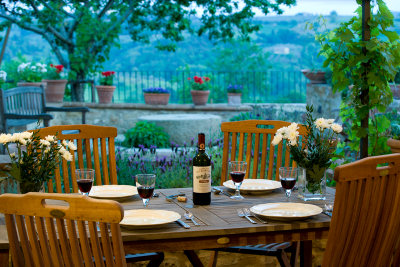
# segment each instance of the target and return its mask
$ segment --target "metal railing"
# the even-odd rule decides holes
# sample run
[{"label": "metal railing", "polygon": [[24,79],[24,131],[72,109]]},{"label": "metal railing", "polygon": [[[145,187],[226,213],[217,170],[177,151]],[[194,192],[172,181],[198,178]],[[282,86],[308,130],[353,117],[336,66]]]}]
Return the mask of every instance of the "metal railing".
[{"label": "metal railing", "polygon": [[[247,103],[286,102],[301,103],[305,103],[306,99],[306,79],[300,71],[291,71],[269,70],[267,71],[129,71],[120,71],[115,73],[114,84],[117,88],[113,96],[113,103],[144,103],[143,89],[154,87],[161,87],[169,90],[171,94],[169,103],[179,103],[181,104],[192,103],[190,92],[190,85],[188,78],[196,75],[203,77],[207,76],[211,79],[209,83],[210,91],[209,103],[227,103],[227,95],[226,88],[231,84],[239,84],[243,86],[242,102]],[[92,102],[92,92],[88,87],[85,91],[85,101]],[[95,77],[96,85],[99,77]],[[95,98],[97,103],[97,94]]]}]

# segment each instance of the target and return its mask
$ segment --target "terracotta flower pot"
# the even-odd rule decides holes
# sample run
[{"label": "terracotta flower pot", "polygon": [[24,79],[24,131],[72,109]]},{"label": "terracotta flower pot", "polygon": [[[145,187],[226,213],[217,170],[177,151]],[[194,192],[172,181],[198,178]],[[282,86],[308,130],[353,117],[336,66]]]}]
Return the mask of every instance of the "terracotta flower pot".
[{"label": "terracotta flower pot", "polygon": [[387,144],[391,149],[392,153],[400,153],[400,140],[390,138],[387,140]]},{"label": "terracotta flower pot", "polygon": [[326,84],[325,73],[324,71],[313,71],[309,69],[304,69],[300,71],[310,80],[310,83],[315,84]]},{"label": "terracotta flower pot", "polygon": [[204,90],[191,90],[192,100],[195,106],[196,105],[206,105],[206,103],[207,103],[210,91],[208,90],[202,91]]},{"label": "terracotta flower pot", "polygon": [[99,103],[103,103],[106,104],[111,103],[113,95],[114,90],[115,92],[116,86],[98,85],[96,87],[99,100]]},{"label": "terracotta flower pot", "polygon": [[47,86],[45,91],[46,101],[48,102],[52,102],[59,103],[63,102],[66,84],[67,84],[68,80],[63,79],[61,80],[42,80],[42,81],[47,83]]},{"label": "terracotta flower pot", "polygon": [[228,93],[228,104],[231,105],[240,105],[241,103],[241,98],[242,94],[240,93]]},{"label": "terracotta flower pot", "polygon": [[146,104],[151,105],[167,105],[169,100],[170,94],[156,93],[144,93],[144,99]]}]

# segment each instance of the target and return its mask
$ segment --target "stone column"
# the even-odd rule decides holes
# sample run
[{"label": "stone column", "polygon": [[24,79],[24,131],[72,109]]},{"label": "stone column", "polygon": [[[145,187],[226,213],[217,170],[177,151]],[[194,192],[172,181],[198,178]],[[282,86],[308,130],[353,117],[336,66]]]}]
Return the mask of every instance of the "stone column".
[{"label": "stone column", "polygon": [[318,118],[322,117],[328,119],[335,119],[335,121],[340,121],[339,116],[340,107],[341,101],[341,97],[340,92],[333,93],[331,85],[327,84],[314,84],[308,83],[306,87],[307,101],[307,105],[313,105],[314,109],[314,116]]}]

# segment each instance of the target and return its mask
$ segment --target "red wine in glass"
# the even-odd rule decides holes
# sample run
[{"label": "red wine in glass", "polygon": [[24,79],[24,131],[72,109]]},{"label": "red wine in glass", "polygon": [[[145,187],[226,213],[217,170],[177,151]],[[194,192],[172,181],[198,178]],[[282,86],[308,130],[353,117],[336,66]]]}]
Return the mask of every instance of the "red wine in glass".
[{"label": "red wine in glass", "polygon": [[137,187],[137,190],[139,194],[142,199],[148,199],[152,197],[154,189],[155,188],[150,186],[148,187],[144,186],[141,186]]},{"label": "red wine in glass", "polygon": [[283,188],[289,190],[289,189],[293,189],[294,185],[295,187],[296,182],[296,178],[281,178],[281,184]]},{"label": "red wine in glass", "polygon": [[231,173],[230,171],[230,175],[233,182],[237,183],[241,183],[243,180],[245,176],[245,172],[236,171],[232,171]]},{"label": "red wine in glass", "polygon": [[78,186],[80,191],[83,193],[89,193],[91,189],[93,184],[93,180],[89,179],[81,179],[77,181]]}]

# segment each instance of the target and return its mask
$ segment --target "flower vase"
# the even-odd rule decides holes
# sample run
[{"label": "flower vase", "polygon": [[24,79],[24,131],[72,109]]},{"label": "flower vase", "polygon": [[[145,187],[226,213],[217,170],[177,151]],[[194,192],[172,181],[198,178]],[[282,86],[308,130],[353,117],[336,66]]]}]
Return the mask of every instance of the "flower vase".
[{"label": "flower vase", "polygon": [[45,187],[43,182],[35,182],[28,181],[21,183],[22,182],[17,182],[17,191],[22,194],[24,194],[30,192],[42,192],[46,191],[44,189]]},{"label": "flower vase", "polygon": [[298,180],[298,197],[305,201],[320,200],[326,200],[326,168],[313,167],[313,169],[299,168],[301,169],[299,173]]}]

